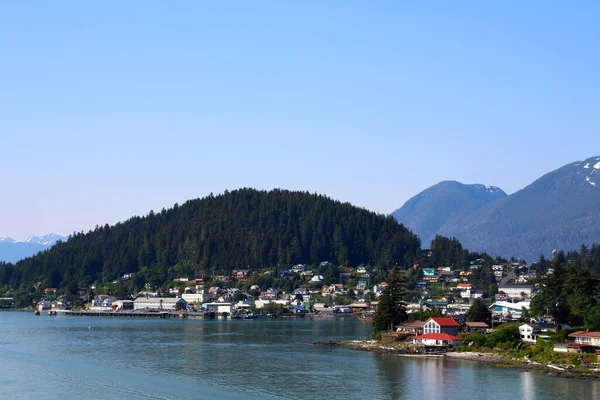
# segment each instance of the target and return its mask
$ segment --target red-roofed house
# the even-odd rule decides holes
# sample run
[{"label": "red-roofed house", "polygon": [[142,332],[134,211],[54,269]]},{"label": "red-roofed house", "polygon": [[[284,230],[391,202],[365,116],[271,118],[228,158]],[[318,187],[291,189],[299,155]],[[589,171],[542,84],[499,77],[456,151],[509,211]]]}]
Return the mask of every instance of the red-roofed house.
[{"label": "red-roofed house", "polygon": [[413,343],[420,344],[427,346],[451,346],[460,345],[463,343],[463,339],[453,335],[445,333],[427,333],[413,338]]},{"label": "red-roofed house", "polygon": [[600,332],[596,331],[578,331],[568,335],[569,338],[574,340],[567,343],[567,347],[569,352],[577,352],[592,353],[600,349]]},{"label": "red-roofed house", "polygon": [[460,326],[453,318],[449,317],[433,317],[428,319],[423,326],[423,330],[424,334],[434,333],[437,334],[442,334],[457,335],[459,326]]}]

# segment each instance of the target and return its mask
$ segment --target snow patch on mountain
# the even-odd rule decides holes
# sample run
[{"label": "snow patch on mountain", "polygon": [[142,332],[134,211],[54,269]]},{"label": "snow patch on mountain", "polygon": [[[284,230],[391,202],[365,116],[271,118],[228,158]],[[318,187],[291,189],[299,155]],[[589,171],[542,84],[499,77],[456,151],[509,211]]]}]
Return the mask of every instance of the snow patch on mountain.
[{"label": "snow patch on mountain", "polygon": [[596,183],[592,181],[591,181],[589,177],[586,177],[586,181],[592,185],[592,186],[596,186]]},{"label": "snow patch on mountain", "polygon": [[599,162],[594,165],[594,169],[600,169],[600,162]]},{"label": "snow patch on mountain", "polygon": [[591,168],[590,167],[588,162],[587,164],[582,167],[586,169],[587,169]]}]

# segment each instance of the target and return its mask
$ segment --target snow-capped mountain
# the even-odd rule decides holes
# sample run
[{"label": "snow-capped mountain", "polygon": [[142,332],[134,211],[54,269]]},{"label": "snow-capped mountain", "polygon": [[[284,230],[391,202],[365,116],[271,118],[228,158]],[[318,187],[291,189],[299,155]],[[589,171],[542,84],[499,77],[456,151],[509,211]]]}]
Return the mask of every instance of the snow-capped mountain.
[{"label": "snow-capped mountain", "polygon": [[62,241],[66,241],[66,237],[51,233],[40,237],[36,236],[30,236],[23,242],[38,244],[46,246],[50,246],[54,245],[57,241],[61,240]]},{"label": "snow-capped mountain", "polygon": [[[393,214],[397,219],[422,238],[425,247],[436,233],[458,238],[466,248],[476,251],[485,251],[492,255],[514,256],[532,261],[537,259],[542,252],[549,258],[553,249],[578,250],[582,244],[588,245],[600,242],[600,157],[596,156],[568,164],[539,178],[523,189],[508,196],[501,196],[486,203],[482,201],[473,204],[472,196],[465,196],[466,185],[453,184],[462,190],[439,190],[440,185],[446,187],[448,183],[441,183],[420,193]],[[476,185],[478,194],[482,192],[480,185]],[[480,207],[465,207],[472,204]]]},{"label": "snow-capped mountain", "polygon": [[42,236],[31,236],[22,241],[18,241],[10,237],[6,237],[0,238],[0,261],[9,262],[16,262],[24,258],[32,256],[43,250],[50,248],[58,241],[66,241],[68,237],[61,236],[53,233]]},{"label": "snow-capped mountain", "polygon": [[586,182],[592,186],[600,188],[600,157],[597,157],[574,163],[574,167],[577,168],[576,174],[582,177]]}]

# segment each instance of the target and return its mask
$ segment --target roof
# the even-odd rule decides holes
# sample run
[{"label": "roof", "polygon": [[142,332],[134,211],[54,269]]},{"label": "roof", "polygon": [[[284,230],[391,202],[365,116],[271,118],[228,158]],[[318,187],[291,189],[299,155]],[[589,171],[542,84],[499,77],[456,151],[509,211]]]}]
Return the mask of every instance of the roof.
[{"label": "roof", "polygon": [[456,336],[444,333],[429,333],[419,336],[415,336],[414,339],[425,339],[435,340],[456,341],[463,341],[463,339]]},{"label": "roof", "polygon": [[155,297],[151,298],[139,297],[141,298],[137,298],[134,302],[141,303],[158,303],[162,302],[163,304],[168,303],[176,303],[182,300],[186,301],[180,298],[159,298]]},{"label": "roof", "polygon": [[422,328],[425,323],[424,321],[416,320],[414,321],[413,321],[400,325],[400,327],[405,328]]},{"label": "roof", "polygon": [[501,290],[504,288],[507,289],[531,289],[534,287],[531,285],[499,285],[498,289]]},{"label": "roof", "polygon": [[465,326],[466,325],[471,328],[489,328],[489,325],[484,322],[465,322]]},{"label": "roof", "polygon": [[428,320],[432,320],[435,322],[441,327],[459,327],[459,324],[451,317],[433,317]]},{"label": "roof", "polygon": [[586,331],[578,331],[567,335],[570,337],[579,337],[596,338],[600,338],[600,332],[596,331],[590,331],[592,332]]}]

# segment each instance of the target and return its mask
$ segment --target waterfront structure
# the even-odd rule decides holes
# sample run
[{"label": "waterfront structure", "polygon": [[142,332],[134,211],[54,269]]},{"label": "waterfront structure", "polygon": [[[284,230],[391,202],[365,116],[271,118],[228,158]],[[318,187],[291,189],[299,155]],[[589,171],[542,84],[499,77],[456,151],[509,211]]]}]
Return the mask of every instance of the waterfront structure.
[{"label": "waterfront structure", "polygon": [[180,298],[139,298],[134,301],[134,310],[141,310],[164,311],[170,311],[183,310],[187,308],[187,303],[184,299]]},{"label": "waterfront structure", "polygon": [[112,306],[117,310],[133,310],[134,308],[134,301],[132,300],[117,300],[112,303]]},{"label": "waterfront structure", "polygon": [[557,324],[541,323],[530,323],[519,326],[520,336],[522,341],[530,343],[536,343],[538,337],[544,339],[549,339],[550,337],[544,333],[551,332],[556,332],[559,326]]},{"label": "waterfront structure", "polygon": [[202,289],[203,290],[196,291],[196,293],[184,293],[181,297],[188,303],[197,303],[201,304],[206,302],[210,302],[214,300],[215,299],[215,295],[207,292],[206,291]]},{"label": "waterfront structure", "polygon": [[90,310],[95,311],[112,311],[112,307],[113,303],[117,299],[113,296],[107,295],[97,295],[92,299],[92,303],[90,309]]},{"label": "waterfront structure", "polygon": [[428,346],[444,347],[460,345],[463,343],[463,339],[453,335],[445,333],[427,333],[413,338],[413,343]]},{"label": "waterfront structure", "polygon": [[425,323],[424,321],[416,320],[411,322],[410,322],[397,326],[396,329],[399,332],[404,332],[416,335],[419,335],[423,333],[423,327]]},{"label": "waterfront structure", "polygon": [[567,348],[568,352],[585,353],[595,353],[600,355],[600,332],[596,331],[578,331],[568,335],[569,339],[572,339],[572,341],[567,342]]}]

